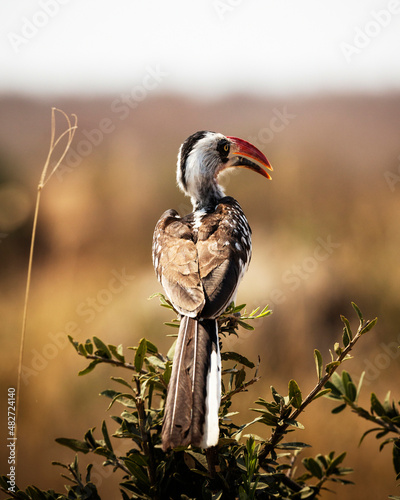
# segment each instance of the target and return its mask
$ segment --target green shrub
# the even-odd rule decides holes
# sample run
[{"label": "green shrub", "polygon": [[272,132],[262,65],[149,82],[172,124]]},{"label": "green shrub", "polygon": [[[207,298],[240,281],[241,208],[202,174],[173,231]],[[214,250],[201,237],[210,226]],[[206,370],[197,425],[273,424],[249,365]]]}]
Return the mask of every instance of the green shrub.
[{"label": "green shrub", "polygon": [[[298,419],[302,412],[318,398],[324,396],[338,402],[332,413],[338,413],[348,406],[361,417],[371,421],[375,426],[365,433],[376,432],[377,439],[382,439],[381,446],[392,445],[395,474],[400,477],[400,416],[398,407],[387,396],[383,403],[372,393],[370,409],[361,408],[357,402],[362,383],[362,376],[357,388],[347,370],[338,375],[337,368],[350,357],[349,353],[359,339],[375,325],[376,319],[366,322],[357,306],[352,304],[359,321],[357,332],[353,335],[349,321],[343,317],[342,345],[336,343],[328,363],[324,364],[321,353],[315,349],[317,381],[312,391],[304,398],[297,381],[289,380],[287,395],[281,395],[272,386],[270,399],[259,397],[255,402],[255,419],[240,425],[233,422],[235,396],[258,382],[258,366],[240,354],[222,349],[226,335],[238,335],[239,328],[252,329],[251,320],[270,315],[269,307],[246,314],[244,305],[239,306],[231,305],[219,320],[221,346],[223,390],[220,412],[220,438],[217,446],[206,450],[190,447],[177,449],[164,453],[161,448],[161,430],[166,390],[171,372],[171,363],[174,345],[165,357],[152,342],[142,338],[137,346],[124,351],[122,346],[107,345],[97,337],[82,343],[69,338],[78,355],[88,359],[90,364],[78,374],[86,375],[98,365],[106,363],[119,367],[122,376],[111,377],[115,388],[105,390],[100,394],[110,400],[109,409],[119,407],[122,412],[111,417],[119,426],[111,439],[104,420],[99,431],[89,429],[82,440],[61,437],[56,441],[77,453],[102,455],[105,467],[112,467],[113,472],[121,471],[120,499],[202,499],[206,500],[229,499],[314,499],[330,483],[353,484],[347,478],[353,469],[342,466],[347,453],[343,452],[302,458],[305,473],[296,476],[298,456],[307,452],[308,444],[294,440],[290,433],[303,427]],[[97,489],[91,479],[91,464],[81,473],[77,454],[70,465],[54,463],[67,471],[68,484],[64,494],[29,486],[25,491],[15,488],[15,492],[8,491],[7,476],[0,477],[0,488],[12,498],[37,500],[100,499]],[[116,439],[129,441],[130,450],[122,456],[116,452],[113,443]],[[265,431],[262,437],[251,434],[251,428],[254,423],[264,424]],[[173,308],[163,295],[158,294],[163,307]],[[168,323],[173,328],[179,326],[179,319]]]}]

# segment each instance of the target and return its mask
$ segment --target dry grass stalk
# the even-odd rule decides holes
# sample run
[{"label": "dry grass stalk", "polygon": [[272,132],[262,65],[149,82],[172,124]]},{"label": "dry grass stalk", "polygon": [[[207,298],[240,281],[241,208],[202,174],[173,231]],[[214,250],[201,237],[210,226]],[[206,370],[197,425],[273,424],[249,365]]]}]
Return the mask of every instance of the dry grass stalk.
[{"label": "dry grass stalk", "polygon": [[[16,408],[16,419],[15,436],[17,439],[17,432],[21,383],[22,365],[26,331],[27,313],[30,289],[34,248],[39,209],[42,190],[59,167],[70,147],[77,128],[77,116],[72,113],[71,118],[62,110],[53,107],[51,117],[51,137],[49,150],[47,158],[43,168],[38,186],[32,231],[30,251],[28,267],[22,323],[17,381]],[[60,156],[49,174],[49,167],[55,150],[64,137],[68,138],[66,144]],[[67,127],[56,139],[56,112],[60,113],[67,122]]]}]

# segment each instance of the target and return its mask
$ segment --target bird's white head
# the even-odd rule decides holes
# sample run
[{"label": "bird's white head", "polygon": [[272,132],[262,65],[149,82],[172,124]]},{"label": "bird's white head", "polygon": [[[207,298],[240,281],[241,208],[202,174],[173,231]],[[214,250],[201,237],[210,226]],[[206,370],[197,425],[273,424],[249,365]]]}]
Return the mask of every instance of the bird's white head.
[{"label": "bird's white head", "polygon": [[266,169],[273,170],[264,154],[247,141],[234,137],[225,136],[219,133],[207,131],[199,131],[187,138],[180,148],[178,156],[177,169],[177,181],[180,188],[186,195],[190,197],[195,210],[215,206],[224,195],[223,189],[218,183],[217,178],[219,173],[227,168],[240,167],[251,169],[269,179],[271,178]]}]

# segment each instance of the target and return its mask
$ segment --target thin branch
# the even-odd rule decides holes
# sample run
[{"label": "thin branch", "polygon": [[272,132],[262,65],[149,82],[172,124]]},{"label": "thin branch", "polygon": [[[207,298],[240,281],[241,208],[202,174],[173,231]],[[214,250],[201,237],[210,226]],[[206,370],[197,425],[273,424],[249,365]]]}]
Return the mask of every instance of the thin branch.
[{"label": "thin branch", "polygon": [[380,417],[372,415],[365,410],[359,406],[355,402],[351,402],[346,399],[346,402],[352,409],[355,413],[361,417],[378,425],[386,430],[386,431],[395,433],[400,435],[400,428],[391,422],[385,420]]},{"label": "thin branch", "polygon": [[227,400],[229,399],[236,394],[244,391],[251,385],[257,382],[262,377],[258,376],[243,384],[239,387],[235,389],[224,395],[221,399],[221,403],[223,403]]},{"label": "thin branch", "polygon": [[[114,365],[120,367],[126,368],[130,370],[134,371],[137,373],[135,366],[133,364],[129,363],[122,362],[117,360],[100,356],[87,354],[88,355],[84,355],[77,351],[79,355],[87,359],[93,360]],[[144,370],[141,370],[140,374],[147,374],[148,372]]]},{"label": "thin branch", "polygon": [[[37,194],[32,231],[30,250],[28,265],[27,277],[23,312],[21,334],[17,382],[16,407],[16,417],[15,436],[17,436],[17,430],[19,415],[20,391],[21,387],[22,365],[26,331],[27,316],[33,261],[33,257],[40,202],[41,192],[44,186],[59,166],[68,151],[73,139],[77,126],[77,116],[73,114],[74,122],[72,126],[70,119],[63,111],[53,107],[51,118],[51,137],[49,150],[46,161],[43,168],[37,190]],[[61,156],[50,174],[46,180],[46,176],[50,161],[56,146],[62,137],[68,133],[68,140],[64,150]],[[55,141],[56,125],[55,111],[59,112],[66,118],[68,126],[66,131],[61,134],[59,138]]]},{"label": "thin branch", "polygon": [[[144,401],[141,395],[141,387],[140,380],[136,377],[136,387],[137,395],[135,399],[136,408],[138,413],[139,425],[143,446],[143,450],[144,454],[148,457],[148,464],[147,468],[149,477],[150,484],[153,488],[156,484],[156,464],[154,454],[153,445],[152,447],[150,432],[146,428],[146,417],[144,405]],[[153,498],[158,499],[158,494]]]},{"label": "thin branch", "polygon": [[[298,409],[295,409],[288,418],[291,421],[295,421],[298,417],[313,400],[318,393],[322,390],[327,381],[331,378],[333,374],[345,359],[358,340],[363,335],[362,331],[368,323],[364,324],[360,324],[357,333],[336,359],[337,364],[332,366],[328,372],[319,381],[309,394],[302,402]],[[264,460],[272,451],[281,440],[290,424],[291,423],[283,423],[282,425],[278,425],[273,431],[270,438],[266,443],[259,456],[260,461]]]}]

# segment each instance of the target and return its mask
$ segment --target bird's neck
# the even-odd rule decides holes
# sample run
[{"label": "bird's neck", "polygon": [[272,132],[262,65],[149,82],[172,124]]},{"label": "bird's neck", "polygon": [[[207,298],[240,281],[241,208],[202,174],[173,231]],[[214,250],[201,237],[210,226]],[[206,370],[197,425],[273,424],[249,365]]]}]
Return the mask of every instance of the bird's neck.
[{"label": "bird's neck", "polygon": [[196,186],[196,190],[193,190],[190,194],[194,212],[195,211],[200,210],[209,210],[214,209],[219,202],[225,195],[223,189],[215,181],[207,183],[208,182],[201,182]]}]

